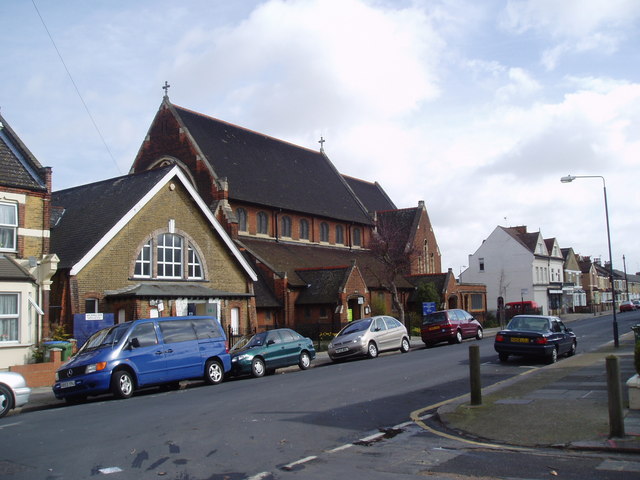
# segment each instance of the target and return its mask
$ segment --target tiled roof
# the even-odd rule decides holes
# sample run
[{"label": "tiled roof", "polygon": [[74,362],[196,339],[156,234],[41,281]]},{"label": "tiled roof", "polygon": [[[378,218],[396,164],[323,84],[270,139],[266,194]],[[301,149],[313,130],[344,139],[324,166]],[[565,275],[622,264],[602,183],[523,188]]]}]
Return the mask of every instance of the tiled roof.
[{"label": "tiled roof", "polygon": [[335,304],[341,290],[346,282],[347,277],[352,267],[329,267],[327,268],[297,270],[297,274],[303,281],[307,282],[308,287],[302,290],[296,302],[298,304]]},{"label": "tiled roof", "polygon": [[526,227],[501,227],[504,231],[510,235],[522,245],[526,248],[532,253],[535,253],[537,245],[537,241],[539,236],[539,232],[535,232],[531,233],[526,232]]},{"label": "tiled roof", "polygon": [[0,185],[9,187],[20,188],[37,191],[46,191],[46,182],[42,171],[43,167],[26,147],[0,114]]},{"label": "tiled roof", "polygon": [[377,212],[379,227],[386,229],[386,235],[390,235],[394,236],[396,241],[401,242],[401,245],[406,245],[415,238],[417,228],[419,224],[421,208],[412,207],[404,209],[384,211]]},{"label": "tiled roof", "polygon": [[372,221],[365,208],[330,161],[323,153],[301,147],[173,105],[172,107],[208,161],[218,178],[226,177],[229,181],[229,199],[346,221],[370,225]]},{"label": "tiled roof", "polygon": [[[305,287],[309,284],[299,274],[299,270],[333,267],[346,267],[355,262],[369,288],[382,288],[387,269],[370,251],[310,245],[299,245],[291,243],[249,238],[243,238],[241,242],[253,256],[267,264],[273,270],[287,275],[290,285],[297,287]],[[397,284],[399,288],[413,288],[404,278],[397,278]]]},{"label": "tiled roof", "polygon": [[60,260],[59,268],[70,268],[86,255],[125,214],[166,175],[173,166],[169,166],[132,175],[127,175],[90,184],[59,191],[52,193],[52,205],[58,213],[63,209],[62,215],[56,215],[57,223],[51,227],[51,251],[56,252]]},{"label": "tiled roof", "polygon": [[35,281],[35,279],[26,271],[15,262],[11,258],[4,255],[0,255],[0,280],[7,281]]},{"label": "tiled roof", "polygon": [[343,177],[359,199],[364,205],[369,213],[371,212],[396,209],[395,205],[377,182],[373,183],[351,177],[350,176],[342,175]]}]

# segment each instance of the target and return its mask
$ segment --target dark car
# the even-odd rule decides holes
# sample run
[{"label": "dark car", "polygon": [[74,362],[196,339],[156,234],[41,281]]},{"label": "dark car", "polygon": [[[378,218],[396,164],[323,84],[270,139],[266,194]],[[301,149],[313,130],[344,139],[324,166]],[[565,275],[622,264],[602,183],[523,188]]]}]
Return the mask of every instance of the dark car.
[{"label": "dark car", "polygon": [[288,328],[283,328],[258,333],[252,336],[243,337],[240,341],[236,343],[230,351],[232,368],[231,375],[251,374],[255,377],[261,377],[267,373],[272,373],[278,368],[298,365],[300,369],[305,370],[309,367],[316,354],[312,340]]},{"label": "dark car", "polygon": [[619,306],[620,312],[631,311],[636,310],[636,305],[631,301],[622,301]]},{"label": "dark car", "polygon": [[507,361],[510,355],[543,357],[550,363],[555,363],[560,355],[570,356],[576,353],[577,341],[576,336],[571,329],[567,328],[559,318],[553,316],[531,315],[520,315],[512,318],[505,329],[497,333],[495,338],[494,347],[499,356],[501,362]]},{"label": "dark car", "polygon": [[461,343],[464,338],[475,338],[479,340],[483,338],[483,329],[481,324],[470,314],[464,310],[458,309],[451,309],[434,312],[424,316],[421,328],[421,337],[426,346],[430,346],[440,342]]}]

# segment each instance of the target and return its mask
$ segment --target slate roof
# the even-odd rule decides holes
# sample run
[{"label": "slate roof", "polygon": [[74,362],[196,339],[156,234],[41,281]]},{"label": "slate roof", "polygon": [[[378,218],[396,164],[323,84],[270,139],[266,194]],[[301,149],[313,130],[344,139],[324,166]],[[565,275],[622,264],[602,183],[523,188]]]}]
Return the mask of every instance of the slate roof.
[{"label": "slate roof", "polygon": [[161,283],[142,283],[127,287],[120,290],[105,291],[106,296],[118,298],[143,297],[148,298],[199,298],[222,297],[250,297],[254,295],[247,293],[232,293],[208,288],[202,285],[191,283],[179,283],[163,282]]},{"label": "slate roof", "polygon": [[42,166],[14,132],[3,117],[0,114],[0,185],[8,187],[19,188],[36,191],[46,191],[46,182]]},{"label": "slate roof", "polygon": [[500,227],[507,233],[510,235],[528,250],[532,253],[535,253],[538,237],[539,239],[539,232],[534,232],[530,233],[526,232],[526,227]]},{"label": "slate roof", "polygon": [[401,241],[403,246],[409,244],[415,237],[420,218],[420,213],[421,209],[417,207],[402,209],[377,212],[378,221],[380,225],[384,225],[391,230],[386,233],[392,233],[397,241]]},{"label": "slate roof", "polygon": [[372,221],[365,208],[324,153],[300,147],[175,105],[171,105],[176,114],[203,153],[218,178],[226,177],[229,181],[229,199],[340,220],[370,225]]},{"label": "slate roof", "polygon": [[377,182],[373,183],[345,175],[341,175],[359,199],[364,205],[368,212],[372,212],[388,210],[394,210],[397,208],[382,188]]},{"label": "slate roof", "polygon": [[352,269],[351,267],[330,267],[328,268],[297,270],[296,272],[303,281],[306,281],[309,286],[301,292],[296,302],[298,304],[335,304],[343,288]]},{"label": "slate roof", "polygon": [[35,281],[35,279],[26,271],[11,258],[4,255],[0,255],[0,280],[5,281]]},{"label": "slate roof", "polygon": [[[311,245],[302,245],[291,243],[249,238],[242,238],[241,243],[252,255],[282,275],[286,274],[290,285],[294,287],[306,287],[309,283],[298,273],[304,269],[309,269],[349,267],[354,260],[366,283],[369,288],[382,288],[386,270],[384,265],[376,259],[370,251]],[[413,288],[404,278],[399,278],[397,284],[399,288]]]},{"label": "slate roof", "polygon": [[[83,258],[128,211],[164,177],[173,166],[165,167],[110,179],[95,183],[58,191],[52,193],[52,205],[57,211],[57,223],[51,227],[51,250],[60,257],[59,269],[70,268]],[[59,209],[65,209],[60,217]]]}]

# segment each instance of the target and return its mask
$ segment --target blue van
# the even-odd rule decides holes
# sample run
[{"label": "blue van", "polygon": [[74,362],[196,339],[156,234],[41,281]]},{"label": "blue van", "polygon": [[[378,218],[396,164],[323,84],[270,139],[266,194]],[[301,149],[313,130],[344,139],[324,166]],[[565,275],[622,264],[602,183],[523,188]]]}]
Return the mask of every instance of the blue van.
[{"label": "blue van", "polygon": [[149,319],[142,319],[115,325],[101,330],[92,335],[71,359],[57,370],[53,391],[56,398],[72,402],[83,401],[89,396],[111,392],[116,398],[130,398],[136,388],[165,384],[176,385],[180,380],[201,379],[212,385],[222,383],[225,374],[231,370],[231,362],[225,335],[220,323],[213,317],[187,316],[183,317],[164,317]]}]

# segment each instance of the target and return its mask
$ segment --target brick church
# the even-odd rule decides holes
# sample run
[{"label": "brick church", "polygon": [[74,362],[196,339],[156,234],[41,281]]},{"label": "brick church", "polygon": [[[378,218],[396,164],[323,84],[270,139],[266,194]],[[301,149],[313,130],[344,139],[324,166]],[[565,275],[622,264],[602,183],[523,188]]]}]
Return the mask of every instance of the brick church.
[{"label": "brick church", "polygon": [[379,184],[340,174],[324,152],[305,148],[174,105],[166,94],[131,168],[130,175],[170,165],[177,165],[194,186],[200,196],[238,247],[259,278],[254,282],[255,314],[234,320],[222,318],[223,323],[242,333],[250,330],[287,326],[303,331],[312,326],[328,331],[336,331],[348,321],[383,311],[394,313],[387,269],[370,248],[380,218],[394,218],[399,227],[398,236],[405,244],[410,260],[405,271],[393,280],[400,300],[405,306],[415,287],[405,276],[441,274],[441,254],[423,201],[414,208],[398,209]]}]

